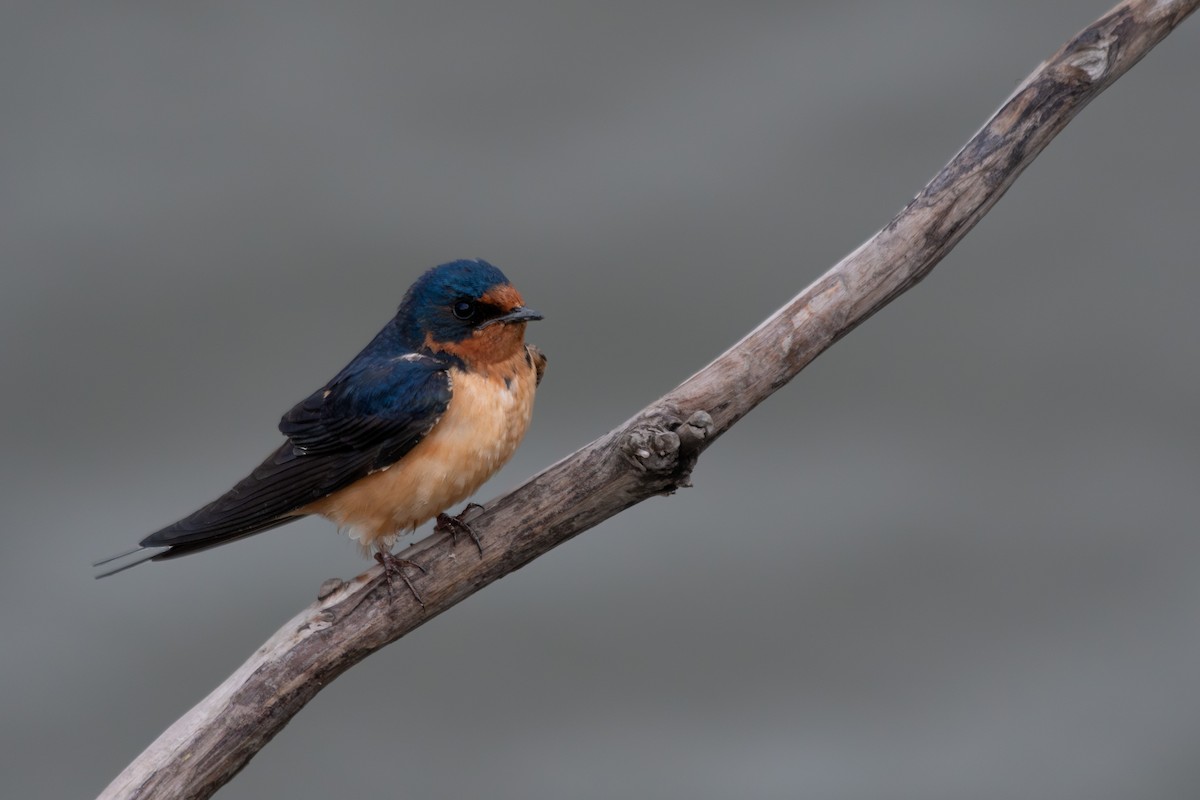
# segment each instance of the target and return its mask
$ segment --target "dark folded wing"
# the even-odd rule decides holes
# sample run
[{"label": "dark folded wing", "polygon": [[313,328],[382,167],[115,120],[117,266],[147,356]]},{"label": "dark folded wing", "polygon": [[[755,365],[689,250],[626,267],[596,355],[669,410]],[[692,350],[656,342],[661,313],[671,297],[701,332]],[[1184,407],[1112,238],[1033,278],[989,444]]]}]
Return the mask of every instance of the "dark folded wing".
[{"label": "dark folded wing", "polygon": [[298,510],[403,457],[434,427],[450,401],[450,378],[442,362],[413,354],[395,358],[362,358],[285,414],[278,427],[289,439],[250,474],[224,495],[187,517],[141,540],[142,547],[172,547],[155,558],[170,558],[288,523]]}]

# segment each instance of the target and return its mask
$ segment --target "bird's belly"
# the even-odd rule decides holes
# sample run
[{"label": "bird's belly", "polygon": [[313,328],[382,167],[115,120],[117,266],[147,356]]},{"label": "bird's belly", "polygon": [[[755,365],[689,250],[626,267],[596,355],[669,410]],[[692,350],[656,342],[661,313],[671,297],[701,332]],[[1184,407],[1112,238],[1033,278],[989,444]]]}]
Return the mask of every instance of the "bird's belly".
[{"label": "bird's belly", "polygon": [[445,413],[429,434],[400,460],[305,508],[304,512],[321,514],[335,522],[365,549],[390,549],[399,535],[412,530],[440,512],[467,498],[510,458],[523,437],[531,418],[536,381],[535,371],[522,357],[509,374],[497,371],[487,376],[452,369],[452,397]]}]

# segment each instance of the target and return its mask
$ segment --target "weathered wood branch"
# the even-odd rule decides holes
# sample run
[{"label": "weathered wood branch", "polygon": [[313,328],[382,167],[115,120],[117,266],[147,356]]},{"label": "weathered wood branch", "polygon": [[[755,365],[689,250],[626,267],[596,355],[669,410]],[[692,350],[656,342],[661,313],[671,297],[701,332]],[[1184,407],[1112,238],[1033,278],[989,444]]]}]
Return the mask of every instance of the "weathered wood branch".
[{"label": "weathered wood branch", "polygon": [[716,360],[616,429],[541,472],[519,488],[495,500],[471,522],[485,543],[481,557],[470,546],[453,548],[445,534],[430,535],[404,554],[428,567],[430,573],[417,579],[425,609],[405,593],[390,594],[378,566],[349,582],[326,583],[319,600],[288,622],[222,685],[168,729],[103,792],[102,798],[207,798],[235,774],[324,686],[368,655],[554,547],[641,500],[686,486],[696,458],[717,438],[837,340],[924,277],[984,215],[1048,143],[1090,101],[1124,73],[1200,5],[1200,0],[1127,0],[1079,34],[1031,74],[974,137],[889,224]]}]

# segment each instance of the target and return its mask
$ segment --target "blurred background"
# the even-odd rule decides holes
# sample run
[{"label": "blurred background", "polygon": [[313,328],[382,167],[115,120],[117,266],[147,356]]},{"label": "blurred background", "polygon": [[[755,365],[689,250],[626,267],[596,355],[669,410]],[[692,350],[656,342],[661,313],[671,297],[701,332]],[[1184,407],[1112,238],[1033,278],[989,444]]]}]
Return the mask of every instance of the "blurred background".
[{"label": "blurred background", "polygon": [[[546,319],[530,329],[551,360],[527,443],[477,498],[487,500],[611,428],[702,366],[893,217],[1042,59],[1111,6],[1110,0],[991,2],[783,2],[779,3],[12,4],[0,24],[0,360],[5,457],[0,463],[0,768],[7,797],[90,797],[314,596],[323,578],[354,575],[368,565],[323,519],[308,520],[223,548],[94,582],[90,565],[221,493],[278,443],[277,417],[333,374],[380,328],[421,270],[458,257],[483,257],[502,267]],[[705,453],[690,490],[634,508],[519,571],[358,666],[326,689],[218,796],[226,798],[365,796],[531,798],[1159,798],[1200,796],[1200,594],[1197,258],[1200,20],[1190,20],[1080,116],[930,278],[841,342]]]}]

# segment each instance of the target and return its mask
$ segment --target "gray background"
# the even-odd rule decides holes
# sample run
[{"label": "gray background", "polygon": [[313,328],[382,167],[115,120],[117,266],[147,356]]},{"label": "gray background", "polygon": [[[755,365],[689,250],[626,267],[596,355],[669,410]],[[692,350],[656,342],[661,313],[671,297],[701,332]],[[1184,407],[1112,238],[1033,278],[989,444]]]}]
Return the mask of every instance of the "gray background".
[{"label": "gray background", "polygon": [[[0,514],[0,768],[6,797],[92,796],[161,731],[218,683],[333,575],[350,576],[367,566],[326,521],[310,520],[212,552],[94,583],[88,566],[224,491],[277,442],[277,416],[335,372],[383,323],[419,271],[455,257],[485,257],[503,268],[547,319],[531,331],[552,359],[530,435],[513,462],[479,494],[487,499],[615,425],[709,360],[892,217],[1041,59],[1109,7],[1109,2],[879,2],[512,4],[164,4],[6,5],[0,28],[0,303],[3,441]],[[1200,796],[1200,594],[1197,261],[1200,20],[1191,20],[1076,120],[928,281],[871,320],[723,438],[698,465],[695,489],[635,508],[520,571],[361,665],[327,689],[221,793],[222,798],[437,797],[1167,798]]]}]

